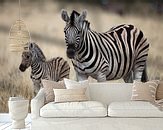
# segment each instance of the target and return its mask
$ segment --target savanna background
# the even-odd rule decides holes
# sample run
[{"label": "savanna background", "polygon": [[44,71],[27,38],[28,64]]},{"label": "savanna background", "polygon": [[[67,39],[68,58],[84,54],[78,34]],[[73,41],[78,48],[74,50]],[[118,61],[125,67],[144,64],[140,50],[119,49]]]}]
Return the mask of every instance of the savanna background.
[{"label": "savanna background", "polygon": [[[80,0],[25,0],[21,0],[21,18],[23,19],[27,26],[31,35],[32,41],[36,42],[42,49],[47,59],[54,57],[61,56],[71,64],[70,60],[66,56],[66,47],[64,41],[64,36],[63,29],[65,24],[62,20],[60,16],[60,12],[63,8],[70,12],[74,9],[80,12],[84,9],[87,9],[88,13],[87,16],[87,20],[90,21],[92,29],[100,32],[104,32],[108,30],[113,26],[120,24],[125,23],[133,24],[142,30],[148,39],[150,45],[147,68],[149,79],[163,79],[163,12],[163,4],[162,0]],[[23,96],[24,98],[31,99],[33,96],[33,89],[32,82],[30,78],[30,68],[23,73],[19,71],[18,67],[21,61],[21,52],[10,52],[9,47],[9,34],[10,28],[15,22],[18,18],[18,0],[0,0],[0,112],[8,112],[8,107],[7,102],[10,96]],[[70,78],[75,80],[75,74],[72,65],[71,65],[71,69]],[[121,79],[117,82],[123,82]],[[89,79],[93,82],[95,80]]]}]

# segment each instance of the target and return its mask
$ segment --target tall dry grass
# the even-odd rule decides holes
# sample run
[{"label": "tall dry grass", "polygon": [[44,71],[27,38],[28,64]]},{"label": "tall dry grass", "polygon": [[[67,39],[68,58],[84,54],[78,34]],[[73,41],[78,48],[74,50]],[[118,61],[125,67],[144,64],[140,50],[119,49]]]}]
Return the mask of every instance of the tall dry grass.
[{"label": "tall dry grass", "polygon": [[[119,24],[124,23],[128,23],[133,24],[142,30],[145,34],[148,39],[150,46],[148,61],[148,74],[150,79],[158,78],[163,79],[163,52],[162,54],[163,46],[163,36],[162,38],[163,30],[163,18],[155,16],[140,16],[132,14],[128,14],[123,17],[113,13],[110,13],[101,9],[100,7],[81,4],[80,3],[70,4],[66,3],[62,4],[55,2],[49,1],[41,3],[25,1],[22,1],[22,9],[22,17],[26,23],[31,33],[32,40],[39,44],[48,59],[57,56],[61,56],[71,64],[71,69],[70,78],[75,80],[75,73],[72,66],[71,61],[67,58],[65,53],[66,47],[64,43],[64,36],[63,29],[65,24],[60,17],[60,11],[63,7],[69,11],[74,9],[80,11],[84,9],[88,9],[88,14],[87,18],[91,24],[91,28],[97,31],[104,32],[113,26]],[[30,69],[23,73],[19,71],[18,67],[21,61],[21,53],[11,53],[8,49],[8,36],[9,30],[11,26],[15,21],[18,17],[18,7],[16,3],[9,3],[5,2],[3,6],[0,6],[0,69],[0,112],[8,112],[7,101],[10,96],[21,96],[26,98],[30,100],[33,97],[32,82],[30,79]]]},{"label": "tall dry grass", "polygon": [[[10,97],[14,96],[18,96],[23,97],[30,100],[33,96],[31,81],[28,77],[29,77],[28,72],[23,74],[18,70],[19,60],[20,59],[17,55],[17,54],[10,53],[8,50],[7,39],[4,39],[4,40],[0,45],[0,112],[8,112],[8,106],[7,102],[9,98]],[[5,34],[0,33],[0,39],[2,39],[5,37]]]}]

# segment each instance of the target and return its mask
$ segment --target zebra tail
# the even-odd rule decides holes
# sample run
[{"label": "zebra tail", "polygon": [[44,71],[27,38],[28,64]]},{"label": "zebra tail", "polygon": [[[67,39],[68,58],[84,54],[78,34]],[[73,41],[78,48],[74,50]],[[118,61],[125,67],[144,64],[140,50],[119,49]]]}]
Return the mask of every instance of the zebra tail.
[{"label": "zebra tail", "polygon": [[143,82],[147,82],[148,81],[147,68],[145,64],[145,67],[143,71],[141,81]]}]

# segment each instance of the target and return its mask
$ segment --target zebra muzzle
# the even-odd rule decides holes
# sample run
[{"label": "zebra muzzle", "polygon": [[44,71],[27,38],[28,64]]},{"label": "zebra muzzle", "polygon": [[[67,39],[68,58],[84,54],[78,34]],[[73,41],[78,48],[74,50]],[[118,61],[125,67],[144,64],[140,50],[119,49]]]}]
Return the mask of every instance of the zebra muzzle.
[{"label": "zebra muzzle", "polygon": [[68,58],[72,59],[73,57],[74,59],[75,53],[75,49],[71,48],[68,48],[67,50],[67,54]]},{"label": "zebra muzzle", "polygon": [[19,70],[23,72],[25,71],[27,67],[25,65],[21,64],[20,63]]}]

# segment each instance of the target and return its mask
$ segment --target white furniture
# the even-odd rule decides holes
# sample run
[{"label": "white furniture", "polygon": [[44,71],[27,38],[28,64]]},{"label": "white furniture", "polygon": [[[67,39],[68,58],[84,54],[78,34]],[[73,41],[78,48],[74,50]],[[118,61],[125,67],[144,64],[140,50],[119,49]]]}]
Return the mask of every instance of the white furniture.
[{"label": "white furniture", "polygon": [[163,130],[163,111],[159,111],[156,107],[151,104],[147,102],[139,101],[130,101],[131,97],[132,88],[132,84],[126,83],[112,83],[107,82],[103,83],[90,83],[90,93],[91,101],[83,104],[82,103],[56,103],[56,104],[52,102],[45,105],[44,102],[45,97],[44,93],[44,89],[41,89],[35,98],[32,99],[31,104],[32,126],[31,125],[32,130],[46,130],[44,129],[53,130],[66,130],[64,129],[71,130]]},{"label": "white furniture", "polygon": [[28,113],[29,100],[26,100],[20,97],[10,97],[8,102],[9,110],[9,114],[12,120],[13,120],[12,123],[12,128],[15,129],[21,129],[25,128],[25,119]]}]

